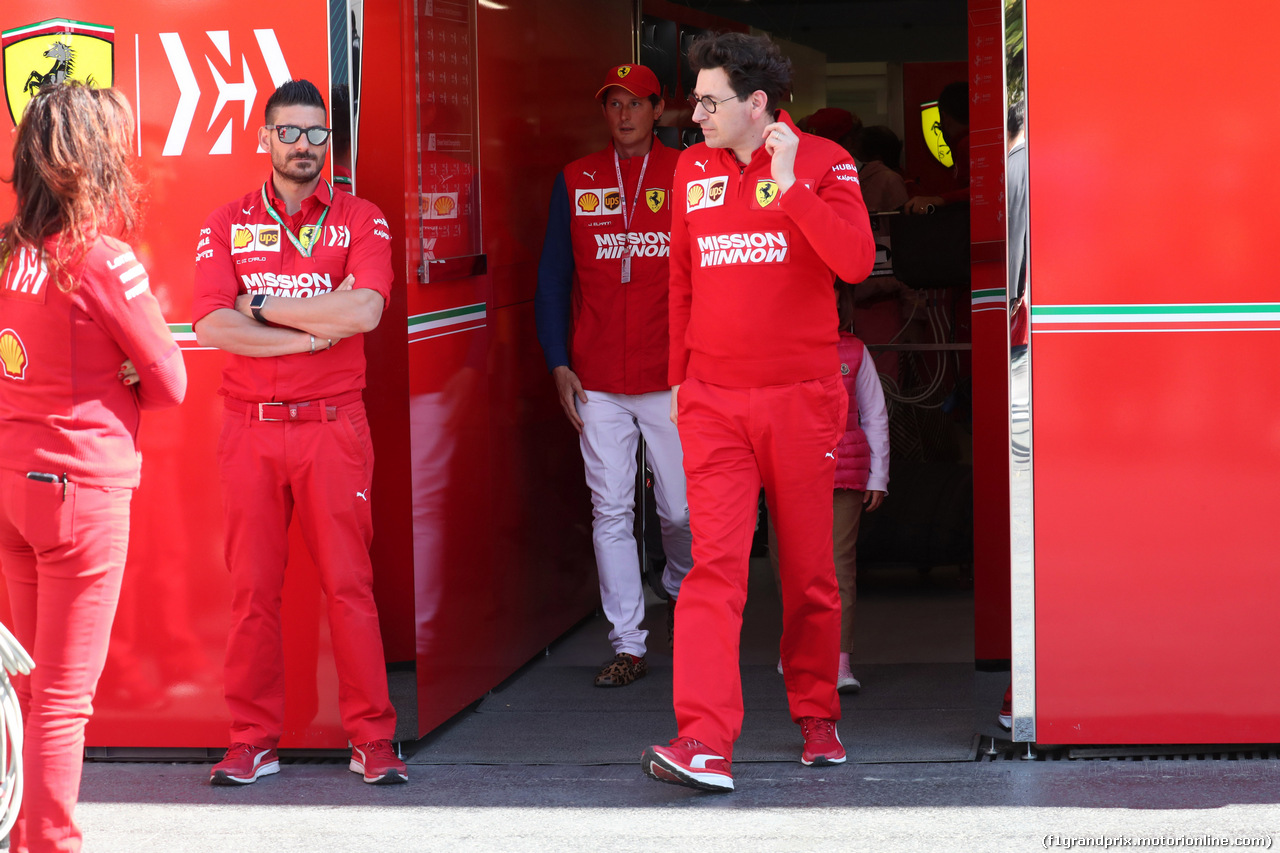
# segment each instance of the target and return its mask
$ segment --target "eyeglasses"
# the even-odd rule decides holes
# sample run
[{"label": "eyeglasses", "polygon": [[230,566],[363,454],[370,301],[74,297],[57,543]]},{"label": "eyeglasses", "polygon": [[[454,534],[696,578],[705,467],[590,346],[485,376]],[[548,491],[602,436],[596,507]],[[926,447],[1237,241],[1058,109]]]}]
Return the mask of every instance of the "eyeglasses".
[{"label": "eyeglasses", "polygon": [[324,145],[333,129],[316,125],[306,129],[291,125],[266,125],[266,129],[275,130],[281,143],[294,144],[305,131],[309,143],[313,146]]},{"label": "eyeglasses", "polygon": [[742,100],[741,96],[734,95],[723,99],[716,100],[707,95],[700,98],[690,94],[687,99],[689,106],[694,109],[700,104],[707,113],[714,114],[718,104],[737,99]]}]

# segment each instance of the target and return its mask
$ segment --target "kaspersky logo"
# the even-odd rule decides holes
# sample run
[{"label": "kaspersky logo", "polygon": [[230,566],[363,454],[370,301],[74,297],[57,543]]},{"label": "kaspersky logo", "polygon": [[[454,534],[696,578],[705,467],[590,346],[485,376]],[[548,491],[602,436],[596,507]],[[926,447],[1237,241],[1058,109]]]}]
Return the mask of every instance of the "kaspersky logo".
[{"label": "kaspersky logo", "polygon": [[111,87],[114,82],[114,30],[111,26],[60,19],[51,19],[5,31],[0,34],[3,56],[4,91],[10,115],[16,126],[28,102],[43,86],[75,80],[97,87]]},{"label": "kaspersky logo", "polygon": [[[198,64],[203,59],[212,75],[216,89],[216,95],[207,123],[209,131],[224,118],[223,112],[233,101],[241,104],[241,130],[247,129],[259,92],[258,84],[252,76],[246,54],[242,52],[238,55],[241,76],[240,82],[229,82],[215,64],[213,56],[219,57],[230,75],[237,65],[231,46],[231,33],[227,30],[214,30],[203,34],[217,51],[213,55],[198,48],[188,49],[179,33],[160,33],[159,37],[179,90],[180,96],[162,151],[163,156],[179,156],[185,152],[189,133],[202,103],[207,103],[206,93],[202,91],[192,66],[193,60]],[[264,97],[292,77],[273,29],[254,29],[253,33],[260,53],[271,79],[271,86],[263,90]],[[235,115],[229,110],[220,134],[208,154],[230,154]],[[200,44],[204,39],[195,39]]]}]

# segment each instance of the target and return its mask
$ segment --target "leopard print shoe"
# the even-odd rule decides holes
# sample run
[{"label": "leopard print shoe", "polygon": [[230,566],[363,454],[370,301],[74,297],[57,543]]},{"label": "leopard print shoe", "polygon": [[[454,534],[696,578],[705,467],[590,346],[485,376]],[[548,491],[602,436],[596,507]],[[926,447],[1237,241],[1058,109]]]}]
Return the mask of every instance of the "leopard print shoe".
[{"label": "leopard print shoe", "polygon": [[623,653],[617,653],[613,660],[606,664],[595,677],[594,682],[595,687],[619,687],[628,685],[647,674],[647,663],[645,658]]}]

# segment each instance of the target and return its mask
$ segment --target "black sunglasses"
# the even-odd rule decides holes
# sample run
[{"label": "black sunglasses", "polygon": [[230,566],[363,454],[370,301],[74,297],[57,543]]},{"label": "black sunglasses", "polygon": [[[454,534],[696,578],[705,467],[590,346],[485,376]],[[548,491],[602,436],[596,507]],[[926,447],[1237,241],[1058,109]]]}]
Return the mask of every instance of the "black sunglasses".
[{"label": "black sunglasses", "polygon": [[296,142],[305,131],[309,144],[315,146],[323,145],[327,140],[331,132],[331,128],[315,126],[304,129],[293,125],[266,125],[266,129],[275,130],[281,143],[292,144]]}]

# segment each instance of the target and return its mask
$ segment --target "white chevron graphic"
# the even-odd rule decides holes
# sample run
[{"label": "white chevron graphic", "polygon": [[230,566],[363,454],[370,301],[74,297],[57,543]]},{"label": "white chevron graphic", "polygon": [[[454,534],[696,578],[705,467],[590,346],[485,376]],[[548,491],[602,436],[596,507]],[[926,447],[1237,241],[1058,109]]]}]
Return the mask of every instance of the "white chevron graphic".
[{"label": "white chevron graphic", "polygon": [[182,154],[200,96],[200,89],[178,33],[161,33],[160,38],[179,89],[180,97],[161,156],[177,156]]},{"label": "white chevron graphic", "polygon": [[[183,152],[202,93],[179,33],[161,33],[160,38],[180,93],[179,100],[162,153],[163,156],[180,156]],[[243,82],[229,84],[219,72],[207,54],[205,58],[217,89],[217,97],[206,129],[211,130],[230,101],[243,102],[242,129],[247,128],[258,93],[257,87],[250,71],[246,56],[241,54]],[[291,74],[273,29],[255,29],[254,34],[274,87],[290,79]],[[227,65],[232,65],[229,30],[205,32]],[[231,153],[232,120],[228,119],[209,154],[227,154]]]}]

